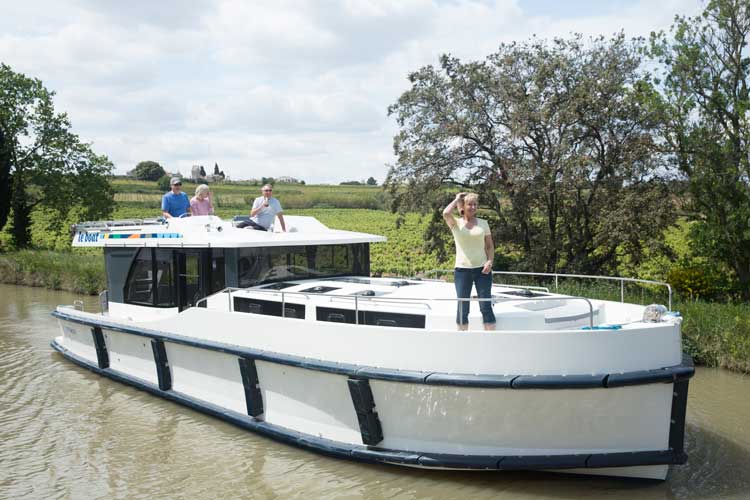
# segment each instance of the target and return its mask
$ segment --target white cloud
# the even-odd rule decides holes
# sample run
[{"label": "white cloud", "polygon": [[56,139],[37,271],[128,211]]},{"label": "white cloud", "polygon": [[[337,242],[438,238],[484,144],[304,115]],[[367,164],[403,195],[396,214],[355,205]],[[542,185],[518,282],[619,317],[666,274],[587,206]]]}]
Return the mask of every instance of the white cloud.
[{"label": "white cloud", "polygon": [[552,0],[498,0],[494,1],[392,0],[243,1],[237,0],[159,1],[73,0],[69,2],[29,0],[4,9],[0,22],[0,60],[17,70],[38,78],[58,93],[56,106],[70,115],[76,133],[114,161],[120,173],[146,158],[161,161],[168,169],[186,172],[192,164],[218,165],[233,178],[290,175],[314,182],[385,177],[387,163],[393,161],[391,142],[397,128],[386,110],[407,87],[407,74],[426,64],[436,64],[441,53],[450,53],[464,60],[483,58],[503,42],[528,39],[533,34],[546,38],[580,32],[587,35],[610,34],[623,30],[629,36],[646,36],[651,30],[668,29],[675,14],[695,14],[703,7],[700,0],[633,1],[608,3],[576,1],[574,9],[565,10]]}]

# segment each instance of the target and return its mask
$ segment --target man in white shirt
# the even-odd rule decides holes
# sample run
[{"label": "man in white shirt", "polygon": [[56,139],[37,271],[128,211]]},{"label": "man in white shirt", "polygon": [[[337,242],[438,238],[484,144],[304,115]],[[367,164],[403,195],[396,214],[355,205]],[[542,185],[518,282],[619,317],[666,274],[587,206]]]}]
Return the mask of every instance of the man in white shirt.
[{"label": "man in white shirt", "polygon": [[282,212],[283,210],[279,201],[272,194],[273,189],[271,185],[267,184],[262,187],[262,195],[254,200],[251,211],[249,220],[246,227],[251,227],[258,230],[268,230],[277,216],[281,225],[282,231],[286,231],[285,223]]}]

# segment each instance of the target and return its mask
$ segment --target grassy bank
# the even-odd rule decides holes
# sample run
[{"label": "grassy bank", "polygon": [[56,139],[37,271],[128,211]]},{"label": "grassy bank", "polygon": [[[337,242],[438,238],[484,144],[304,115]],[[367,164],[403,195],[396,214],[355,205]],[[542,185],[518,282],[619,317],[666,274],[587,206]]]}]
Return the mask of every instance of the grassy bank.
[{"label": "grassy bank", "polygon": [[103,259],[100,252],[93,253],[60,252],[45,250],[26,250],[22,251],[0,254],[0,281],[4,283],[41,287],[57,290],[67,290],[75,293],[93,295],[106,288],[106,279]]}]

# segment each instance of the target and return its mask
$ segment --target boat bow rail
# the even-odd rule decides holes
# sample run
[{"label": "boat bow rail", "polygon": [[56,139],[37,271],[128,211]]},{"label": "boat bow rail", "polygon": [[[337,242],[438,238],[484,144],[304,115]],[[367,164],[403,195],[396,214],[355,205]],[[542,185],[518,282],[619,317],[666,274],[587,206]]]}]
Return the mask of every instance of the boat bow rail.
[{"label": "boat bow rail", "polygon": [[589,329],[594,327],[594,321],[595,309],[591,300],[585,297],[573,296],[527,297],[498,299],[497,297],[485,298],[472,297],[468,298],[445,298],[439,297],[433,298],[369,296],[358,294],[337,294],[295,291],[269,290],[250,287],[246,288],[226,287],[216,293],[198,300],[194,306],[203,308],[210,298],[226,293],[228,298],[228,311],[235,312],[232,296],[232,292],[242,292],[267,294],[281,298],[281,318],[286,317],[286,297],[291,296],[297,297],[301,296],[308,300],[312,297],[323,297],[327,299],[341,299],[353,302],[355,314],[355,324],[359,324],[359,312],[361,302],[370,303],[384,303],[420,305],[432,310],[430,302],[436,302],[440,304],[448,302],[454,303],[463,302],[487,302],[496,303],[501,301],[505,303],[531,301],[537,302],[542,301],[582,301],[586,303],[588,308]]},{"label": "boat bow rail", "polygon": [[[611,276],[558,273],[528,272],[515,271],[492,271],[493,277],[496,275],[545,277],[554,278],[554,282],[555,292],[559,287],[559,278],[591,279],[595,280],[612,281],[620,282],[620,302],[625,303],[625,283],[636,283],[646,285],[652,285],[666,288],[668,293],[668,310],[672,311],[672,304],[673,290],[669,283],[643,279]],[[427,276],[436,275],[451,274],[455,270],[439,269],[435,269],[424,272]],[[522,286],[522,288],[534,288],[536,287]],[[501,284],[504,286],[517,286],[515,285]],[[544,289],[547,287],[538,287]]]}]

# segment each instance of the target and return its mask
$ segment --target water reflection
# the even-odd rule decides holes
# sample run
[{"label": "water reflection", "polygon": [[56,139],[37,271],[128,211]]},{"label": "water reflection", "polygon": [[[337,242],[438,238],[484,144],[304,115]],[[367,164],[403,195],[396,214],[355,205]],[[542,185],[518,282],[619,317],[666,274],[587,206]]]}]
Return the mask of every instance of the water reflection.
[{"label": "water reflection", "polygon": [[[534,472],[446,472],[364,464],[329,458],[275,442],[130,387],[99,377],[66,361],[48,346],[58,327],[48,313],[58,303],[70,303],[78,297],[65,293],[18,287],[0,286],[4,299],[0,304],[0,499],[99,498],[128,499],[176,498],[205,499],[224,498],[371,498],[419,499],[423,498],[564,499],[656,499],[747,498],[750,486],[750,403],[747,399],[750,378],[718,370],[701,369],[691,383],[686,443],[691,458],[686,466],[673,468],[666,483]],[[96,310],[98,303],[96,297],[86,299],[86,310]]]}]

